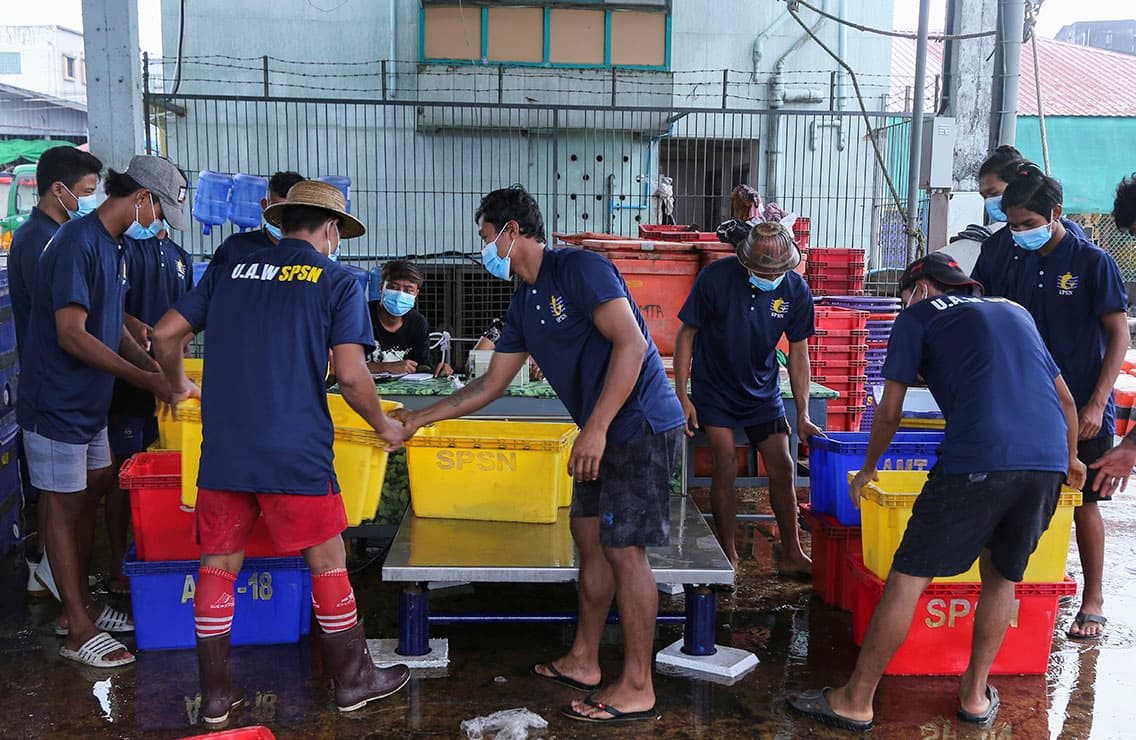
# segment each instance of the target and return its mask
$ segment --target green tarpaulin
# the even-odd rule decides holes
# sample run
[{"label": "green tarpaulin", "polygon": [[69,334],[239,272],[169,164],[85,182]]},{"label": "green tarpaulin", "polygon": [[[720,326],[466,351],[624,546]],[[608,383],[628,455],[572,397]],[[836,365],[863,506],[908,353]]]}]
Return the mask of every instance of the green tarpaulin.
[{"label": "green tarpaulin", "polygon": [[36,162],[43,152],[51,148],[59,146],[75,146],[70,142],[65,141],[43,140],[9,139],[0,141],[0,165],[17,164],[24,162]]}]

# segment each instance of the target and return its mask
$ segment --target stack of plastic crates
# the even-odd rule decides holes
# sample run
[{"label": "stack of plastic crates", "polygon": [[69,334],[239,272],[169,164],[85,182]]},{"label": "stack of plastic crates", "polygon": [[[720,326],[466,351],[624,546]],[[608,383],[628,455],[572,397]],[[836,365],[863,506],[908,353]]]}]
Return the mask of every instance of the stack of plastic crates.
[{"label": "stack of plastic crates", "polygon": [[860,430],[870,430],[874,412],[872,386],[883,386],[882,368],[892,327],[901,306],[900,300],[896,298],[878,296],[827,296],[820,300],[820,305],[865,311],[869,313],[866,324],[868,334],[866,342],[868,348],[865,357],[867,362],[865,370],[867,393],[864,413],[861,419]]},{"label": "stack of plastic crates", "polygon": [[857,431],[865,408],[866,390],[865,361],[868,312],[823,306],[816,308],[816,335],[808,339],[813,381],[838,392],[839,396],[828,403],[827,429],[837,431]]},{"label": "stack of plastic crates", "polygon": [[807,263],[806,278],[814,295],[849,295],[858,296],[863,294],[865,275],[865,252],[861,249],[827,247],[810,249]]}]

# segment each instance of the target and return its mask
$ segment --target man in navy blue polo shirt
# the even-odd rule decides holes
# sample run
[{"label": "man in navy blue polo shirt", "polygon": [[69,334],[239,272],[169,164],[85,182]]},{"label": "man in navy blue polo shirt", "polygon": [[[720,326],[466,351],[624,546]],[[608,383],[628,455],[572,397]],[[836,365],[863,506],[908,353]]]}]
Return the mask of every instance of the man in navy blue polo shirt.
[{"label": "man in navy blue polo shirt", "polygon": [[[812,295],[803,278],[793,270],[802,260],[791,230],[776,222],[756,224],[737,247],[737,259],[720,259],[701,270],[679,316],[683,323],[675,342],[675,388],[688,422],[688,436],[701,427],[709,442],[714,456],[711,499],[718,539],[736,571],[739,561],[736,546],[736,454],[735,429],[744,429],[750,443],[759,451],[767,470],[771,503],[780,531],[783,552],[778,573],[790,577],[809,576],[812,563],[801,547],[798,530],[795,485],[795,462],[789,447],[789,426],[782,401],[776,346],[783,335],[790,341],[789,376],[797,410],[797,425],[800,439],[823,433],[808,418],[810,372],[807,339],[815,333]],[[693,401],[687,393],[687,378],[692,378]]]},{"label": "man in navy blue polo shirt", "polygon": [[[132,318],[141,330],[140,342],[147,351],[152,328],[171,306],[193,286],[192,258],[171,238],[167,228],[153,237],[137,240],[124,236],[124,255],[129,286],[125,300],[125,311],[129,323]],[[153,394],[117,379],[108,416],[108,438],[114,462],[115,478],[125,459],[145,450],[159,438],[155,398]],[[122,574],[122,560],[127,544],[127,535],[130,518],[130,501],[127,492],[115,486],[107,494],[106,518],[111,555],[112,579],[109,587],[112,593],[129,593],[129,582]]]},{"label": "man in navy blue polo shirt", "polygon": [[872,728],[874,694],[884,670],[905,639],[920,596],[934,577],[962,574],[979,559],[982,588],[975,614],[971,659],[959,688],[959,720],[989,727],[1001,702],[996,690],[987,684],[990,669],[1015,611],[1014,584],[1022,580],[1029,559],[1056,509],[1062,482],[1079,487],[1085,483],[1085,466],[1077,458],[1077,413],[1072,396],[1029,315],[1022,307],[1002,298],[981,298],[981,289],[948,254],[937,252],[911,263],[900,278],[901,295],[907,306],[895,321],[883,370],[885,389],[875,415],[864,464],[851,483],[848,493],[858,508],[862,489],[878,478],[877,465],[899,427],[906,389],[924,379],[947,419],[938,460],[917,500],[850,679],[840,688],[807,691],[790,699],[790,707],[811,718],[855,732]]},{"label": "man in navy blue polo shirt", "polygon": [[[86,215],[95,208],[95,194],[103,164],[95,156],[71,146],[59,146],[46,150],[37,162],[36,175],[39,200],[26,221],[13,234],[8,256],[7,266],[13,319],[17,341],[16,354],[22,359],[31,307],[31,295],[39,257],[61,224]],[[46,595],[49,585],[53,585],[48,558],[42,556],[46,524],[47,502],[37,501],[37,525],[39,560],[28,558],[29,576],[27,590],[32,595]],[[31,488],[27,475],[27,467],[21,446],[21,474],[25,488]],[[29,491],[29,498],[35,496]]]},{"label": "man in navy blue polo shirt", "polygon": [[[1130,341],[1126,315],[1127,294],[1119,268],[1111,255],[1070,231],[1062,217],[1062,191],[1060,183],[1029,163],[1019,166],[1003,194],[1001,205],[1008,219],[1007,231],[1014,241],[1005,243],[986,242],[972,275],[986,286],[988,295],[1006,297],[1022,305],[1033,315],[1041,336],[1065,378],[1079,410],[1079,458],[1089,465],[1111,448],[1115,425],[1115,406],[1112,391]],[[1084,576],[1081,607],[1067,635],[1076,639],[1096,639],[1104,635],[1103,597],[1104,525],[1097,501],[1108,500],[1095,489],[1091,471],[1081,506],[1075,511],[1076,535]]]},{"label": "man in navy blue polo shirt", "polygon": [[[579,625],[569,654],[533,668],[535,675],[580,690],[595,691],[586,702],[577,701],[561,710],[571,719],[600,722],[655,719],[655,698],[651,676],[652,644],[659,597],[644,548],[668,544],[670,480],[679,456],[683,423],[682,410],[668,382],[659,354],[625,283],[613,263],[598,254],[576,249],[547,249],[543,220],[535,200],[519,185],[491,192],[482,199],[475,216],[484,245],[481,258],[488,272],[505,281],[517,275],[522,282],[513,297],[489,369],[452,396],[423,410],[400,412],[407,439],[422,425],[470,414],[500,397],[531,354],[581,430],[570,455],[569,468],[575,479],[570,528],[580,554]],[[598,653],[600,640],[613,596],[617,600],[624,639],[624,662],[621,677],[602,687]]]},{"label": "man in navy blue polo shirt", "polygon": [[333,465],[333,426],[323,385],[332,352],[344,400],[376,431],[376,443],[393,450],[402,444],[402,428],[383,414],[363,353],[374,345],[362,288],[351,272],[332,260],[342,239],[363,235],[364,225],[346,212],[343,193],[327,183],[306,181],[292,187],[286,200],[265,210],[265,221],[281,228],[284,236],[276,247],[258,251],[203,277],[201,284],[177,302],[155,328],[154,349],[178,400],[192,388],[184,373],[183,344],[194,333],[205,331],[201,413],[203,438],[195,519],[202,554],[194,602],[194,611],[202,697],[201,712],[206,724],[223,723],[243,699],[230,677],[230,633],[234,612],[234,583],[241,568],[248,535],[262,513],[273,543],[282,551],[301,551],[311,571],[313,608],[321,630],[320,643],[334,679],[336,706],[345,713],[397,692],[410,678],[405,665],[378,670],[370,657],[348,575],[342,537],[347,521]]},{"label": "man in navy blue polo shirt", "polygon": [[60,656],[95,667],[117,667],[135,659],[109,632],[133,631],[129,618],[109,607],[99,608],[91,603],[86,571],[93,526],[93,505],[112,482],[106,423],[115,376],[167,400],[171,390],[156,365],[124,330],[124,300],[128,287],[122,235],[141,237],[161,227],[163,215],[174,228],[185,228],[187,219],[181,210],[186,190],[185,178],[173,163],[157,157],[135,156],[124,173],[110,171],[105,184],[108,199],[91,214],[61,226],[40,257],[34,288],[17,410],[32,484],[48,499],[47,546],[67,623],[67,635]]},{"label": "man in navy blue polo shirt", "polygon": [[[272,247],[279,243],[282,236],[280,228],[266,221],[263,227],[253,231],[233,233],[221,243],[208,263],[206,272],[216,269],[222,269],[246,257],[257,250]],[[288,192],[292,186],[305,180],[304,176],[292,171],[282,171],[274,173],[269,180],[268,198],[261,200],[262,210],[266,210],[270,206],[285,201]]]}]

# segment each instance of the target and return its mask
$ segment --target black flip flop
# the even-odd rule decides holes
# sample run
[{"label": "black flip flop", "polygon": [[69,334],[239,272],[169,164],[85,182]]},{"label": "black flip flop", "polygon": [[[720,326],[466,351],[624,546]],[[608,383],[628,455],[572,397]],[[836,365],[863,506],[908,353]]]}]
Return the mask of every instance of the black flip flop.
[{"label": "black flip flop", "polygon": [[[556,669],[552,663],[546,663],[531,667],[529,672],[536,677],[579,691],[588,692],[594,691],[600,688],[602,684],[586,684],[566,676]],[[537,671],[538,666],[546,669],[552,675],[546,675]]]},{"label": "black flip flop", "polygon": [[569,704],[561,709],[562,716],[573,720],[596,724],[620,724],[638,721],[660,720],[661,717],[654,706],[647,710],[635,712],[624,712],[602,702],[593,701],[589,695],[584,702],[609,714],[609,717],[593,717],[578,712]]},{"label": "black flip flop", "polygon": [[984,727],[988,727],[992,725],[1000,707],[1000,699],[997,691],[992,685],[987,685],[987,689],[986,694],[990,702],[987,710],[981,714],[973,714],[960,709],[957,714],[958,718],[962,721]]},{"label": "black flip flop", "polygon": [[855,720],[835,713],[827,698],[827,692],[831,691],[831,687],[808,690],[788,699],[788,707],[805,717],[839,729],[862,733],[870,731],[873,727],[873,720],[863,721]]},{"label": "black flip flop", "polygon": [[1074,633],[1071,630],[1066,633],[1068,638],[1075,640],[1089,641],[1094,640],[1099,640],[1105,637],[1106,633],[1103,628],[1107,625],[1108,619],[1102,615],[1088,614],[1079,611],[1074,619],[1074,623],[1078,626],[1082,627],[1087,623],[1093,623],[1101,625],[1102,629],[1100,633],[1093,635],[1086,635]]}]

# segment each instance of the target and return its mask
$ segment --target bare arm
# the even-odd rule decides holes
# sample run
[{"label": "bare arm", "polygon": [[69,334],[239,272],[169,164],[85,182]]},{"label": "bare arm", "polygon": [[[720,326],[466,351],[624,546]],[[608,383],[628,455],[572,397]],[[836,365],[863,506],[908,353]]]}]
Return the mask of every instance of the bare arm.
[{"label": "bare arm", "polygon": [[1099,317],[1108,339],[1107,347],[1100,374],[1091,397],[1079,414],[1078,425],[1080,439],[1090,439],[1096,437],[1102,425],[1104,411],[1123,363],[1130,341],[1126,314],[1122,312],[1115,312]]},{"label": "bare arm", "polygon": [[125,325],[124,325],[119,347],[118,354],[136,367],[148,371],[159,371],[158,365],[137,342]]},{"label": "bare arm", "polygon": [[395,451],[402,443],[402,429],[398,423],[384,414],[370,372],[367,367],[362,346],[357,344],[341,344],[331,348],[341,393],[349,406],[363,418],[388,445],[387,451]]},{"label": "bare arm", "polygon": [[421,426],[443,420],[461,417],[477,411],[503,395],[510,382],[528,359],[526,353],[505,353],[495,352],[485,375],[476,378],[454,393],[426,408],[415,410],[400,409],[393,415],[404,423],[403,438],[408,440]]},{"label": "bare arm", "polygon": [[145,350],[149,350],[149,346],[153,329],[143,321],[129,314],[124,314],[124,327],[129,333],[136,343]]},{"label": "bare arm", "polygon": [[855,507],[859,508],[861,490],[871,482],[878,479],[877,468],[880,459],[886,452],[900,425],[904,400],[908,386],[896,381],[886,380],[883,395],[875,411],[865,459],[861,469],[853,479],[849,486],[849,495]]},{"label": "bare arm", "polygon": [[62,349],[85,364],[113,375],[136,387],[147,390],[164,399],[169,395],[169,389],[160,373],[145,371],[125,359],[85,330],[89,311],[77,304],[71,304],[55,311],[55,320],[59,344]]},{"label": "bare arm", "polygon": [[593,321],[598,331],[613,344],[602,390],[591,415],[573,446],[568,468],[579,481],[598,479],[600,462],[606,447],[608,427],[630,395],[638,379],[648,344],[626,298],[618,298],[602,304],[592,312]]},{"label": "bare arm", "polygon": [[808,413],[810,393],[811,372],[810,359],[808,353],[807,340],[790,343],[788,365],[790,385],[797,411],[797,431],[799,439],[804,441],[813,436],[823,435],[823,431],[812,423]]},{"label": "bare arm", "polygon": [[1086,477],[1086,467],[1078,458],[1077,454],[1078,436],[1078,419],[1076,405],[1063,378],[1059,374],[1054,381],[1055,386],[1067,425],[1068,463],[1067,484],[1072,487],[1080,489],[1084,484]]},{"label": "bare arm", "polygon": [[184,349],[193,333],[193,328],[180,312],[170,308],[154,329],[152,337],[152,344],[158,363],[171,391],[170,402],[175,404],[189,396],[199,396],[199,392],[194,393],[195,387],[187,378],[184,371]]},{"label": "bare arm", "polygon": [[684,323],[676,336],[675,343],[674,357],[675,391],[682,407],[687,424],[686,435],[692,437],[699,426],[696,409],[689,396],[687,388],[690,376],[694,341],[699,329]]}]

